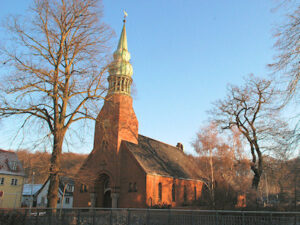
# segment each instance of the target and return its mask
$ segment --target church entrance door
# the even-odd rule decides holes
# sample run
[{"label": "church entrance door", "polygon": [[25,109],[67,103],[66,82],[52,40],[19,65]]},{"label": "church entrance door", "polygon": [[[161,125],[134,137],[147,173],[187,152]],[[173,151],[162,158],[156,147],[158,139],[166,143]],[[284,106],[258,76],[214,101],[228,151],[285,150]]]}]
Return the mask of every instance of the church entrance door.
[{"label": "church entrance door", "polygon": [[99,177],[99,178],[96,183],[96,195],[97,197],[95,207],[98,207],[111,208],[112,204],[111,191],[110,177],[106,174],[101,174]]},{"label": "church entrance door", "polygon": [[104,200],[103,204],[104,208],[111,208],[112,206],[111,191],[109,190],[110,191],[106,191],[104,194]]}]

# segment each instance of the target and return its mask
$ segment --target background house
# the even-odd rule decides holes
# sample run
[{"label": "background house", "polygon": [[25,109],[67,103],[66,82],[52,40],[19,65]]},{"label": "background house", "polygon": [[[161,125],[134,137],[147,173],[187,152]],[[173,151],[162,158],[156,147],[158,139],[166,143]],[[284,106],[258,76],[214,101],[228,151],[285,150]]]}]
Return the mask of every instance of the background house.
[{"label": "background house", "polygon": [[0,208],[17,208],[21,207],[21,203],[22,193],[25,175],[23,168],[15,152],[10,151],[0,150]]},{"label": "background house", "polygon": [[[27,183],[24,187],[22,204],[29,207],[30,206],[31,196],[31,187],[33,191],[33,207],[47,207],[47,195],[49,187],[49,180],[48,178],[44,184],[36,184],[32,185]],[[72,179],[65,177],[61,177],[60,180],[59,184],[58,201],[57,208],[72,208],[73,206],[74,181]]]},{"label": "background house", "polygon": [[36,206],[36,196],[39,190],[42,188],[43,184],[24,184],[24,186],[22,196],[22,207],[30,207],[31,203],[33,207],[35,204]]}]

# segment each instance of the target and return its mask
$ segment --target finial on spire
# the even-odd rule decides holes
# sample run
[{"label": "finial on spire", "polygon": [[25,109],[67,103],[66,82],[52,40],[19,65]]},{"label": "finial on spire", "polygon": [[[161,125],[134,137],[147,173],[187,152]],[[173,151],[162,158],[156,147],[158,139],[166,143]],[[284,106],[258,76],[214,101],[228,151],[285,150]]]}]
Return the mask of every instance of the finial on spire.
[{"label": "finial on spire", "polygon": [[123,9],[124,17],[123,23],[124,22],[125,23],[126,22],[126,18],[128,15],[126,11],[124,10]]}]

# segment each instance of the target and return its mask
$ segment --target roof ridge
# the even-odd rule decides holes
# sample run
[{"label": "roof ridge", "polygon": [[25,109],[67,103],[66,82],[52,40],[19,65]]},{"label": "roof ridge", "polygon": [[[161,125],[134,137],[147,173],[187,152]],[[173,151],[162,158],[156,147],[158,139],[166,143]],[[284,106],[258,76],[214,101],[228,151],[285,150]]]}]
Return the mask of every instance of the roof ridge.
[{"label": "roof ridge", "polygon": [[0,149],[0,152],[12,153],[16,154],[16,152],[12,150],[6,150]]},{"label": "roof ridge", "polygon": [[[169,144],[155,139],[148,137],[144,135],[138,134],[139,136],[143,136],[144,137],[152,140],[160,143],[165,145],[170,146],[177,149],[179,148],[174,145]],[[179,151],[182,152],[184,151]]]},{"label": "roof ridge", "polygon": [[202,174],[193,167],[194,161],[192,161],[186,153],[176,147],[143,135],[139,134],[139,140],[137,145],[128,141],[124,141],[128,148],[128,149],[133,155],[142,167],[143,167],[147,174],[154,174],[175,177],[173,178],[188,179],[193,179],[198,180],[203,178]]}]

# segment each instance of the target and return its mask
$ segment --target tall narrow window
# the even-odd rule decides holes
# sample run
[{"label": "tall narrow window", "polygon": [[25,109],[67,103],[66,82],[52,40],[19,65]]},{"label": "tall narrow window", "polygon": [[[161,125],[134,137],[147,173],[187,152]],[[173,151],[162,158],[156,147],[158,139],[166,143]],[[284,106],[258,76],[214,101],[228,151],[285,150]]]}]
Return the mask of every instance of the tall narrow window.
[{"label": "tall narrow window", "polygon": [[136,192],[137,192],[137,186],[136,181],[133,186],[133,191]]},{"label": "tall narrow window", "polygon": [[161,202],[162,198],[162,185],[160,182],[158,185],[158,193],[159,199]]},{"label": "tall narrow window", "polygon": [[187,190],[185,185],[184,187],[184,202],[188,201],[187,200]]},{"label": "tall narrow window", "polygon": [[172,201],[175,202],[176,201],[175,196],[176,194],[175,185],[173,182],[172,189]]},{"label": "tall narrow window", "polygon": [[88,186],[84,184],[81,184],[80,192],[87,192],[88,190]]},{"label": "tall narrow window", "polygon": [[196,202],[197,198],[197,189],[195,185],[194,190],[194,199]]},{"label": "tall narrow window", "polygon": [[133,191],[133,187],[131,182],[130,181],[129,186],[128,192],[132,192]]}]

